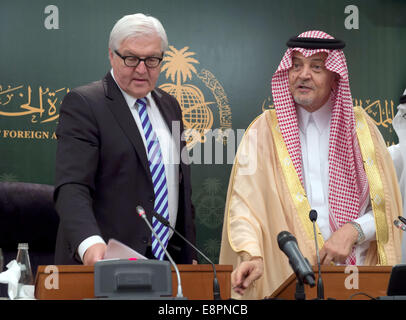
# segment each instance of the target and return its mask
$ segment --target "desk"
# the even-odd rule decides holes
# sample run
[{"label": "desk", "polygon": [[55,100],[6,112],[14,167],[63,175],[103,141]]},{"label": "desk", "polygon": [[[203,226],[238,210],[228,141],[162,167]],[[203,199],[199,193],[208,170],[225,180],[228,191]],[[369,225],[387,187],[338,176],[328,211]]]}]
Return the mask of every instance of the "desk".
[{"label": "desk", "polygon": [[[39,266],[37,272],[35,282],[35,298],[41,300],[77,300],[94,298],[94,266],[72,265],[60,265],[58,266],[44,266]],[[213,300],[213,269],[211,265],[178,265],[182,283],[183,295],[190,300]],[[231,292],[231,279],[232,265],[216,265],[217,276],[220,286],[220,290],[222,299],[229,299]],[[172,278],[173,296],[176,296],[177,290],[177,278],[174,270],[172,267]],[[56,286],[56,279],[59,289],[51,288]],[[57,270],[57,273],[53,274],[53,269]]]}]

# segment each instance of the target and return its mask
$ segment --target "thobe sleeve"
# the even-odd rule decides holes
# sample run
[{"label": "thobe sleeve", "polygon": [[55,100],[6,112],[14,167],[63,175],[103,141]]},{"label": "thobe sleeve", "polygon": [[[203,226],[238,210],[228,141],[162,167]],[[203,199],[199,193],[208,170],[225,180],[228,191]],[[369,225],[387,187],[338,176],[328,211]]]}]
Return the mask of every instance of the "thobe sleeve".
[{"label": "thobe sleeve", "polygon": [[259,215],[264,214],[263,212],[258,212],[258,203],[266,201],[263,198],[263,189],[256,179],[256,170],[261,170],[257,166],[257,150],[254,150],[257,144],[255,132],[248,131],[240,144],[231,175],[227,202],[226,206],[227,214],[227,229],[229,242],[232,248],[236,252],[246,252],[252,256],[262,256],[261,247],[262,227],[261,227]]}]

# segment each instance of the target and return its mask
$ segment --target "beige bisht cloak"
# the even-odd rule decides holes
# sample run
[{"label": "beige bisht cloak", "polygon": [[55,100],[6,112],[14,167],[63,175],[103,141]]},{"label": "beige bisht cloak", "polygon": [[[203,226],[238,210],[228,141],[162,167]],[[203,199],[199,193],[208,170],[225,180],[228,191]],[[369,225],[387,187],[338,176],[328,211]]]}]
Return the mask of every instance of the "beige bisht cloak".
[{"label": "beige bisht cloak", "polygon": [[[300,217],[293,195],[289,188],[282,168],[283,162],[279,160],[277,147],[279,142],[274,137],[272,125],[277,128],[276,117],[272,117],[273,110],[267,110],[254,121],[247,130],[239,147],[230,178],[226,203],[219,264],[232,264],[234,268],[242,261],[241,254],[245,252],[252,256],[264,257],[264,274],[246,292],[243,296],[239,296],[232,289],[232,297],[239,299],[261,299],[272,294],[293,272],[285,255],[278,247],[277,236],[281,231],[288,231],[296,237],[300,250],[313,266],[316,262],[316,256],[312,225],[306,212]],[[375,177],[368,175],[371,199],[376,199],[381,208],[381,214],[372,200],[377,232],[375,241],[371,242],[364,265],[393,265],[400,262],[401,254],[401,231],[394,227],[393,221],[402,213],[401,197],[393,164],[383,139],[373,121],[362,108],[358,108],[357,116],[363,118],[367,135],[362,138],[356,129],[361,148],[370,145],[369,156],[363,155],[365,168],[367,162],[375,166]],[[357,128],[362,126],[357,119]],[[376,158],[375,162],[365,158]],[[378,181],[378,188],[374,188]],[[379,194],[384,201],[380,201]]]}]

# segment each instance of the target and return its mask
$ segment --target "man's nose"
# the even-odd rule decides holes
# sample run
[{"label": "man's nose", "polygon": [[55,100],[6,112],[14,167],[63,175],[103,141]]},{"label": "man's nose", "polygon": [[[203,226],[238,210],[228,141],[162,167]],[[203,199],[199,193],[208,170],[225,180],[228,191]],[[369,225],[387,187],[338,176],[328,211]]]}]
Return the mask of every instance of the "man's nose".
[{"label": "man's nose", "polygon": [[145,73],[147,70],[147,68],[145,64],[145,61],[140,61],[138,65],[135,67],[135,71],[139,73]]},{"label": "man's nose", "polygon": [[299,78],[302,79],[309,79],[310,77],[310,70],[311,72],[310,66],[306,66],[305,64],[299,74]]}]

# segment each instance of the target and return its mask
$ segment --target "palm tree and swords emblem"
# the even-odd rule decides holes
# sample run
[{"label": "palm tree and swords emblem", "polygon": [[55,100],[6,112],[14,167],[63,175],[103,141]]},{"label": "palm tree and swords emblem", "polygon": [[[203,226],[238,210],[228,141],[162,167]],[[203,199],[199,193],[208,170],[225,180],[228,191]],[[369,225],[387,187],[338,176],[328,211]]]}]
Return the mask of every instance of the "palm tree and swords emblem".
[{"label": "palm tree and swords emblem", "polygon": [[[185,129],[185,133],[188,149],[192,148],[198,142],[204,143],[206,131],[212,129],[214,120],[213,111],[208,107],[217,103],[220,119],[220,126],[223,133],[227,129],[231,129],[231,111],[225,91],[221,85],[210,71],[203,69],[198,73],[194,65],[200,62],[193,57],[195,53],[188,50],[187,46],[179,50],[172,46],[170,46],[163,60],[163,66],[160,72],[165,73],[166,79],[170,79],[173,83],[165,83],[159,86],[162,89],[175,97],[178,101],[182,110]],[[204,94],[195,84],[185,83],[193,78],[194,73],[206,86],[212,93],[216,101],[206,101]],[[226,132],[223,139],[226,143]]]}]

